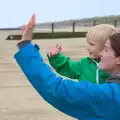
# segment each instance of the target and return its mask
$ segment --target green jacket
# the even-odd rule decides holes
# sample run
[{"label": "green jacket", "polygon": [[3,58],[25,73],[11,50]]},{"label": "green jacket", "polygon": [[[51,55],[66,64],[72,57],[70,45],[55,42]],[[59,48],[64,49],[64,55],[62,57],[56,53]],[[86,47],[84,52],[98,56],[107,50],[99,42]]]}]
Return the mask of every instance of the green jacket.
[{"label": "green jacket", "polygon": [[49,58],[48,54],[47,56],[50,64],[56,71],[56,72],[60,74],[61,75],[68,77],[68,78],[77,79],[80,81],[83,80],[87,80],[93,83],[97,83],[97,84],[101,83],[100,84],[105,82],[105,81],[109,76],[108,74],[103,71],[98,69],[98,65],[97,61],[93,60],[88,57],[83,58],[80,60],[76,62],[71,61],[71,59],[70,58],[63,55],[64,54],[59,53],[59,54],[51,58]]}]

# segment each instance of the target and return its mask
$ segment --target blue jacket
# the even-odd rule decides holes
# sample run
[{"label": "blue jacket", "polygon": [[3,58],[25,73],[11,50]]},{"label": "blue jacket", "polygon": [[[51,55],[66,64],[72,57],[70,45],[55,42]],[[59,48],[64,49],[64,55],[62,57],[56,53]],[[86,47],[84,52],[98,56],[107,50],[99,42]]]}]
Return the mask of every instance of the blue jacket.
[{"label": "blue jacket", "polygon": [[120,85],[116,83],[108,83],[97,85],[98,84],[93,84],[87,81],[78,82],[70,80],[71,79],[63,79],[62,77],[58,77],[43,60],[43,59],[39,52],[32,44],[33,43],[28,43],[30,44],[25,45],[22,49],[15,54],[15,58],[18,64],[32,85],[36,90],[43,98],[46,101],[57,109],[68,115],[81,120],[120,120]]}]

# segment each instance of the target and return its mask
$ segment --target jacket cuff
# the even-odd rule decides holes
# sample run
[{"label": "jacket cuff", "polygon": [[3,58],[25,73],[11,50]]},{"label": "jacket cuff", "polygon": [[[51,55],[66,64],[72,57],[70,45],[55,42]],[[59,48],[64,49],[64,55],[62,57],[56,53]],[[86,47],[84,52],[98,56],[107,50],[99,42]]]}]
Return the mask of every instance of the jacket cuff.
[{"label": "jacket cuff", "polygon": [[29,44],[31,41],[32,40],[25,40],[20,42],[17,44],[17,45],[19,49],[21,49],[25,46]]},{"label": "jacket cuff", "polygon": [[[26,40],[19,42],[17,45],[19,49],[21,49],[27,45],[32,41],[30,40]],[[39,49],[39,47],[36,43],[34,46],[39,52],[40,47]]]}]

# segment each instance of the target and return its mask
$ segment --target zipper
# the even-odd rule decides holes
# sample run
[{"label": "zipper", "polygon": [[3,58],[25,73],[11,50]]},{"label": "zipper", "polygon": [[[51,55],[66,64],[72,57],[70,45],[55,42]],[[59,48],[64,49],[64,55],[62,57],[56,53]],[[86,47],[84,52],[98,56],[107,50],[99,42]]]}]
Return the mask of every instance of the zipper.
[{"label": "zipper", "polygon": [[99,63],[98,63],[94,60],[91,61],[95,62],[96,66],[97,64],[96,76],[96,83],[99,84],[99,70],[98,66],[99,68]]}]

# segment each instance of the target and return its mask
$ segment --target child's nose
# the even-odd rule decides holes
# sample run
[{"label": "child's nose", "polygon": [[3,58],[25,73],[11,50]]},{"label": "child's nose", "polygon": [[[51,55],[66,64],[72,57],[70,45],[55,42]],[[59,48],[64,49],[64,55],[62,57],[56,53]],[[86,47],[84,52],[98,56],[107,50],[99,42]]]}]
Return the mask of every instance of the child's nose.
[{"label": "child's nose", "polygon": [[91,46],[88,46],[87,49],[87,51],[91,51]]}]

